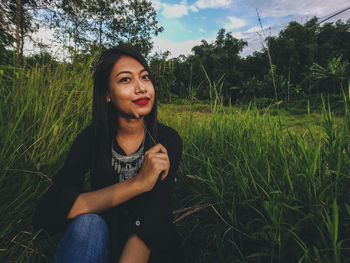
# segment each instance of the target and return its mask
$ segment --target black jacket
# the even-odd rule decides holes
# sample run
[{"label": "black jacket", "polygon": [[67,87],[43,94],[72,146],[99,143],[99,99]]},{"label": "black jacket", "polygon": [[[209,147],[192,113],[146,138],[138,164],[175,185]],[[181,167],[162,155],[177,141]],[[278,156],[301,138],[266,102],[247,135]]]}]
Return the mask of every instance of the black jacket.
[{"label": "black jacket", "polygon": [[[127,237],[132,233],[136,233],[152,251],[151,259],[160,257],[157,261],[163,261],[165,256],[171,256],[174,263],[173,253],[178,253],[179,241],[172,221],[171,210],[171,198],[175,183],[178,166],[181,158],[182,148],[182,140],[176,131],[169,127],[159,124],[158,133],[158,141],[167,149],[170,162],[169,174],[164,181],[159,180],[151,191],[135,197],[120,205],[101,213],[109,228],[111,249],[111,260],[117,261]],[[50,233],[63,232],[70,223],[67,216],[75,200],[80,193],[84,192],[85,176],[87,172],[91,171],[91,189],[96,190],[117,182],[117,176],[111,165],[106,168],[93,169],[91,154],[93,135],[93,129],[91,125],[82,131],[77,137],[71,148],[64,165],[53,179],[53,185],[45,194],[40,201],[34,216],[34,229],[44,228]],[[146,143],[144,151],[148,150],[151,146]]]}]

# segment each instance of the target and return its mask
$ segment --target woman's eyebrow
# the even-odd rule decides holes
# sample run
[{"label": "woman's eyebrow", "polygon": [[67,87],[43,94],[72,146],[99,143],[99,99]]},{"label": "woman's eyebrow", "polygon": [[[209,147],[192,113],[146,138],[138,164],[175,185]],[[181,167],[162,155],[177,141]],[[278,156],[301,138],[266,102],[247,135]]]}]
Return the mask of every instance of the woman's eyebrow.
[{"label": "woman's eyebrow", "polygon": [[128,74],[132,74],[132,72],[130,71],[123,71],[119,72],[116,76],[120,76],[119,75],[127,73]]},{"label": "woman's eyebrow", "polygon": [[[122,74],[134,74],[130,71],[123,71],[119,72],[116,76],[118,76]],[[138,72],[141,73],[142,73],[146,71],[147,73],[147,70],[143,68],[143,69]]]}]

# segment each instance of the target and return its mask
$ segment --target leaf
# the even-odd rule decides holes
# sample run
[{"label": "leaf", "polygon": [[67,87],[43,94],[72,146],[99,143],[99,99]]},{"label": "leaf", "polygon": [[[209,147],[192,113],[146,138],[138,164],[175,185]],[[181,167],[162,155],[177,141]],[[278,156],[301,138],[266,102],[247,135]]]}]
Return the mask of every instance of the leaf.
[{"label": "leaf", "polygon": [[338,233],[338,227],[339,219],[338,208],[337,204],[336,199],[334,199],[333,208],[333,215],[332,219],[333,223],[333,243],[335,244],[337,243]]}]

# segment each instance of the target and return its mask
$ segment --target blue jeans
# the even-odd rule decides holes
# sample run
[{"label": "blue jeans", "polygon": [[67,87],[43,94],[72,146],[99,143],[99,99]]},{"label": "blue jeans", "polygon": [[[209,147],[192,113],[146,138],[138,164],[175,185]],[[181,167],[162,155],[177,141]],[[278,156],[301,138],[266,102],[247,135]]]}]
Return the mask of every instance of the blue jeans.
[{"label": "blue jeans", "polygon": [[109,241],[107,224],[98,214],[84,214],[75,218],[67,229],[59,243],[57,253],[56,251],[55,263],[67,262],[74,263],[82,262],[87,263],[92,262],[97,263],[108,262]]}]

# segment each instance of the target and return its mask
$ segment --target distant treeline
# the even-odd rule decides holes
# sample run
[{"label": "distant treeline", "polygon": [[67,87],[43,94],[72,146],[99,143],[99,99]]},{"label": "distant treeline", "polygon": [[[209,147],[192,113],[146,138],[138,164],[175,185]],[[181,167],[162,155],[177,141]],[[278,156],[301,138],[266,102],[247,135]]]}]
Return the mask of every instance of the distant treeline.
[{"label": "distant treeline", "polygon": [[201,44],[192,48],[192,55],[168,59],[169,53],[159,54],[151,58],[151,66],[155,74],[161,100],[170,101],[175,98],[184,98],[204,100],[210,97],[209,79],[212,84],[221,80],[217,87],[221,89],[222,97],[226,103],[230,101],[234,103],[241,100],[264,97],[272,100],[288,100],[296,96],[320,93],[336,93],[340,92],[341,87],[346,88],[350,77],[350,19],[346,22],[339,21],[335,23],[328,23],[320,25],[316,17],[303,24],[292,21],[278,36],[266,38],[265,46],[262,50],[244,58],[238,55],[247,44],[244,40],[237,39],[223,29],[219,30],[216,39],[212,44],[202,39]]}]

